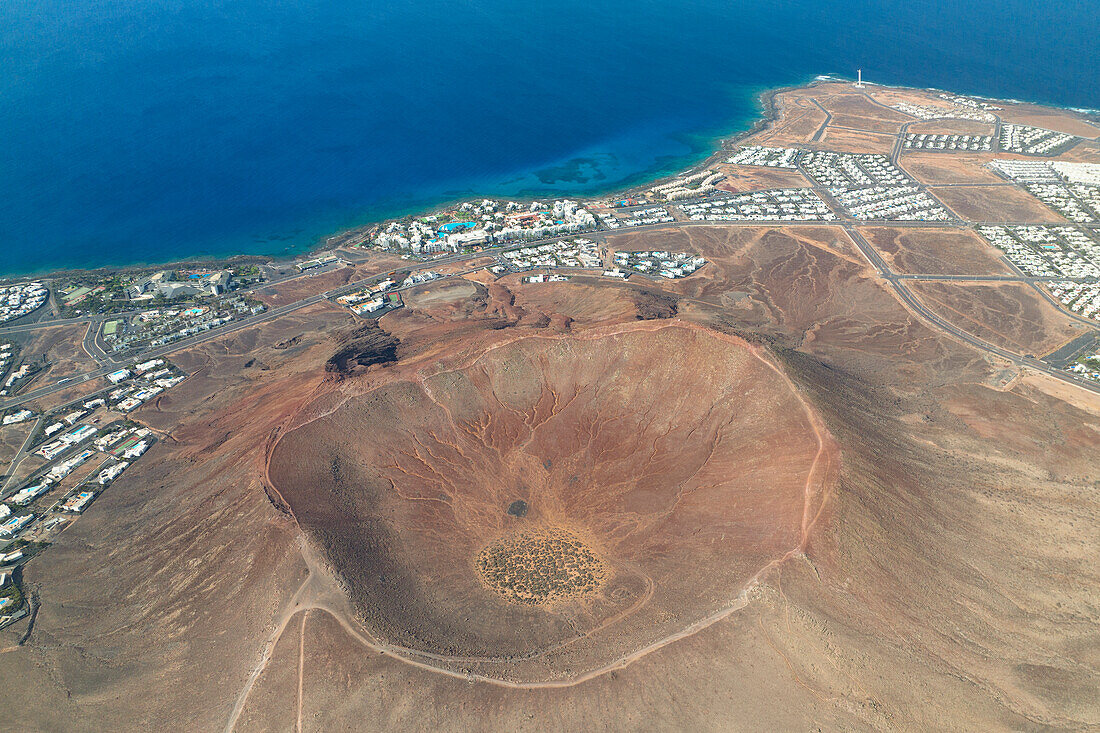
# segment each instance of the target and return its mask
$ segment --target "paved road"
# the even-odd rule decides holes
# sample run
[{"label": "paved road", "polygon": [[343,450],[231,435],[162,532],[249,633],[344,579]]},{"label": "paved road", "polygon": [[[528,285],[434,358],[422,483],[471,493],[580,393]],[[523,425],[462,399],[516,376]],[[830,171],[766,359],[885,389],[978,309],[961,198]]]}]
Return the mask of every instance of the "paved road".
[{"label": "paved road", "polygon": [[1008,181],[997,181],[995,182],[980,182],[958,183],[936,183],[933,187],[938,188],[968,188],[979,187],[983,188],[990,187],[1014,187],[1017,185]]},{"label": "paved road", "polygon": [[[325,300],[321,293],[293,303],[271,308],[263,313],[232,322],[224,327],[199,334],[162,346],[141,353],[139,358],[148,359],[166,356],[172,353],[282,316]],[[58,383],[44,386],[4,401],[0,401],[0,410],[20,405],[103,376],[117,369],[117,364],[111,364]]]},{"label": "paved road", "polygon": [[[1045,300],[1053,307],[1067,317],[1071,319],[1094,328],[1100,327],[1100,323],[1093,319],[1088,318],[1067,309],[1064,304],[1058,301],[1039,285],[1044,281],[1030,279],[1006,256],[1002,256],[1001,261],[1013,272],[1019,275],[1022,281],[1027,283]],[[1071,280],[1077,282],[1082,281],[1059,277],[1048,280],[1046,282]]]},{"label": "paved road", "polygon": [[[688,221],[645,225],[575,234],[605,244],[608,236],[684,227],[743,226],[770,226],[801,227],[839,226],[844,228],[869,261],[904,303],[932,324],[977,348],[1019,365],[1024,365],[1100,393],[1098,385],[1051,368],[1037,360],[1012,353],[976,338],[947,322],[927,309],[903,282],[907,280],[936,280],[966,282],[1026,282],[1055,308],[1075,320],[1096,326],[1092,321],[1067,311],[1039,286],[1041,282],[1056,281],[1093,282],[1086,278],[1043,278],[1027,276],[1010,264],[1015,276],[961,276],[895,273],[855,227],[888,226],[894,228],[946,228],[969,229],[984,225],[1028,225],[1034,222],[964,222],[957,219],[944,222],[877,220],[853,220],[824,187],[811,184],[812,188],[839,216],[836,221],[794,221],[772,220],[728,222]],[[47,385],[0,403],[0,410],[16,406],[114,371],[118,365],[97,341],[104,317],[86,316],[82,318],[55,319],[0,328],[0,334],[26,332],[46,327],[87,322],[89,326],[83,346],[101,367],[61,384]],[[140,358],[153,358],[166,355],[287,314],[330,298],[357,290],[385,277],[379,275],[349,283],[341,287],[291,303],[271,308],[264,313],[236,321],[225,327],[141,353]],[[509,243],[473,254],[454,254],[426,262],[409,262],[411,267],[431,268],[487,256],[493,256],[520,243]],[[252,293],[289,281],[329,271],[336,266],[326,267],[288,275],[239,292]],[[897,164],[902,152],[901,142],[910,123],[903,124],[890,157]],[[815,100],[811,101],[826,114],[826,122],[813,138],[818,139],[832,119],[832,114]],[[927,186],[914,179],[914,186],[931,196]],[[1016,186],[1016,182],[1005,180],[985,185]],[[1100,223],[1078,225],[1093,230],[1100,229]],[[554,237],[524,244],[533,245],[562,238]],[[131,315],[141,311],[128,311],[111,317]],[[970,186],[975,184],[944,184],[948,186]],[[696,201],[679,201],[677,205],[691,204]],[[874,104],[884,106],[863,92]],[[720,197],[709,196],[699,200],[713,200]],[[408,288],[395,288],[395,293]]]},{"label": "paved road", "polygon": [[892,273],[897,279],[912,280],[935,281],[982,282],[1007,282],[1030,283],[1057,282],[1070,282],[1090,284],[1099,282],[1100,278],[1094,277],[1037,276],[1019,275],[952,275],[930,274],[910,274]]},{"label": "paved road", "polygon": [[99,336],[105,321],[105,317],[97,316],[90,319],[87,331],[82,342],[82,347],[86,353],[90,356],[101,366],[108,366],[116,363],[115,359],[106,353],[99,343]]},{"label": "paved road", "polygon": [[[199,334],[159,347],[142,352],[133,358],[151,359],[161,357],[288,314],[321,302],[333,295],[343,291],[349,292],[368,284],[385,278],[385,274],[379,274],[324,293],[313,295],[295,302],[272,307],[262,313],[235,321],[223,327]],[[46,385],[6,400],[0,400],[0,410],[23,404],[103,376],[118,369],[118,364],[108,359],[97,369],[60,382]],[[432,261],[429,266],[437,266],[451,262],[485,256],[485,252],[474,255],[454,255]],[[105,317],[96,317],[65,319],[66,323],[82,323],[91,321],[90,327],[98,318],[101,322]],[[284,282],[309,275],[308,273],[284,278],[277,282]],[[87,334],[84,341],[86,348],[92,346]],[[269,282],[255,290],[277,283]],[[36,326],[28,325],[26,329],[30,330]],[[49,325],[59,325],[55,320]],[[36,324],[40,328],[46,324]]]},{"label": "paved road", "polygon": [[[87,323],[94,318],[98,318],[102,321],[115,320],[137,315],[148,310],[152,301],[145,303],[144,307],[121,311],[102,316],[94,315],[84,315],[75,317],[46,319],[31,322],[24,319],[32,318],[34,314],[18,319],[19,323],[14,325],[0,326],[0,334],[31,332],[43,328],[83,323]],[[331,265],[274,278],[252,287],[234,291],[230,294],[252,294],[273,286],[337,269]],[[41,307],[35,313],[46,313]]]},{"label": "paved road", "polygon": [[[352,291],[382,280],[387,276],[383,273],[290,303],[270,308],[262,313],[232,322],[223,327],[199,334],[159,347],[142,352],[133,358],[149,359],[167,356],[173,353],[286,315],[293,312],[319,303],[343,293]],[[117,369],[117,364],[108,364],[97,369],[64,381],[44,386],[4,401],[0,401],[0,410],[26,403],[105,375]],[[487,256],[485,252],[472,255],[455,255],[435,260],[427,264],[434,266]],[[400,292],[433,282],[429,281],[411,286],[395,288],[390,292]],[[470,269],[457,272],[455,276],[474,271]],[[86,396],[76,401],[87,400]]]},{"label": "paved road", "polygon": [[832,113],[821,105],[815,98],[811,98],[811,100],[820,110],[826,114],[826,118],[819,129],[815,133],[810,142],[819,142],[826,129],[831,124],[832,118]]},{"label": "paved road", "polygon": [[1017,366],[1025,366],[1055,378],[1081,387],[1100,395],[1100,385],[1055,368],[1033,357],[1019,355],[984,341],[948,322],[928,309],[906,286],[903,280],[893,273],[879,254],[858,231],[851,227],[847,227],[850,236],[882,278],[892,287],[899,297],[911,310],[940,329],[982,351],[992,354]]},{"label": "paved road", "polygon": [[88,321],[88,317],[73,317],[75,318],[55,319],[50,319],[7,326],[0,326],[0,334],[18,333],[29,332],[45,328],[56,326],[84,323]]},{"label": "paved road", "polygon": [[1043,360],[1055,367],[1063,368],[1074,363],[1078,356],[1087,351],[1092,353],[1100,344],[1100,331],[1093,331],[1081,335],[1059,348],[1043,356]]},{"label": "paved road", "polygon": [[[779,222],[784,225],[819,226],[825,224],[843,227],[882,278],[892,287],[904,303],[927,321],[974,347],[1015,364],[1029,367],[1100,394],[1100,385],[1053,368],[1037,359],[1018,355],[977,338],[944,320],[926,308],[904,284],[905,280],[917,278],[892,272],[887,264],[856,228],[856,221],[843,221],[802,223]],[[222,328],[194,336],[142,353],[141,358],[155,358],[164,356],[282,316],[384,279],[385,274],[379,274],[291,303],[273,307],[263,313],[234,322]],[[115,370],[116,365],[111,364],[77,377],[62,384],[47,385],[0,403],[0,409],[14,407],[104,375]],[[429,262],[414,264],[428,268],[494,255],[508,247],[500,247],[478,253],[449,255]],[[716,226],[715,222],[675,222],[658,225],[647,225],[629,228],[631,231],[698,226]],[[601,231],[577,235],[604,242],[611,232]],[[395,288],[395,293],[409,288]],[[1020,275],[1020,281],[1026,281],[1026,276]]]}]

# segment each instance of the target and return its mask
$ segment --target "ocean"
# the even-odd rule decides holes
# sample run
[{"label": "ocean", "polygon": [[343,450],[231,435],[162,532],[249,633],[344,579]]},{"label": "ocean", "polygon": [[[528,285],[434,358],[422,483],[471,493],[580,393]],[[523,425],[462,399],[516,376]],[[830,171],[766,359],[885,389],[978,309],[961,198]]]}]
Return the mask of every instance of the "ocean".
[{"label": "ocean", "polygon": [[1100,107],[1100,36],[1095,2],[1012,0],[692,0],[579,1],[411,0],[401,3],[340,0],[7,0],[0,13],[0,274],[25,274],[64,268],[164,262],[185,257],[301,253],[338,230],[469,195],[536,196],[593,194],[661,175],[706,157],[717,138],[747,128],[757,119],[759,92],[830,73],[853,77],[860,66],[866,80],[1079,107]]}]

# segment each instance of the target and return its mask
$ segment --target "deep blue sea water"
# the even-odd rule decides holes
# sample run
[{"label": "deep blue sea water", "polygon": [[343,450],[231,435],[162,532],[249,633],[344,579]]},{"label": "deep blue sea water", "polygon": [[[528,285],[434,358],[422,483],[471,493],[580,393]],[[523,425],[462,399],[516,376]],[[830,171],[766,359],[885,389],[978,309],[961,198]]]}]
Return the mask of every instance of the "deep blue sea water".
[{"label": "deep blue sea water", "polygon": [[764,88],[802,82],[824,72],[853,76],[859,66],[868,80],[1082,107],[1100,107],[1100,11],[1095,0],[561,0],[554,2],[500,0],[5,0],[0,9],[0,273],[31,273],[55,268],[169,261],[186,256],[300,252],[336,230],[468,194],[592,193],[659,174],[706,156],[716,136],[748,127],[756,116],[755,97]]}]

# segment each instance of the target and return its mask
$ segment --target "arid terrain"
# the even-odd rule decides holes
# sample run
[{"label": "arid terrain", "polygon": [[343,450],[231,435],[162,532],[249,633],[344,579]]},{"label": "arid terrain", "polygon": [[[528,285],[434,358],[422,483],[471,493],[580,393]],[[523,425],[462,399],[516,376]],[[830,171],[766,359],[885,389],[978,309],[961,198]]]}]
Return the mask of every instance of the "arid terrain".
[{"label": "arid terrain", "polygon": [[[764,567],[801,547],[804,516],[814,516],[832,473],[835,447],[773,361],[734,337],[684,324],[648,321],[554,335],[520,335],[507,328],[464,339],[479,346],[448,358],[390,368],[381,382],[368,377],[341,382],[339,391],[322,393],[283,431],[271,454],[267,477],[298,523],[320,543],[345,581],[359,613],[384,638],[423,656],[504,679],[526,682],[562,678],[607,664],[720,610]],[[602,559],[606,572],[596,592],[545,603],[517,604],[474,570],[474,557],[519,531],[535,537],[566,531]],[[507,511],[515,501],[525,502],[524,517]],[[679,367],[685,362],[699,365],[689,375]]]},{"label": "arid terrain", "polygon": [[[942,104],[933,93],[825,82],[777,94],[776,119],[739,143],[896,154],[900,166],[931,189],[963,180],[989,186],[942,189],[958,218],[935,224],[829,221],[804,223],[684,222],[597,234],[602,252],[662,250],[700,255],[708,264],[686,278],[603,277],[600,270],[570,271],[569,281],[528,283],[517,273],[444,278],[404,292],[404,307],[368,321],[326,299],[172,354],[189,378],[132,416],[166,436],[24,572],[37,606],[33,618],[0,632],[0,703],[20,709],[19,729],[32,730],[328,731],[333,730],[1100,730],[1100,393],[1049,374],[1037,359],[1095,328],[1008,266],[971,224],[1006,218],[1038,223],[1061,217],[982,167],[997,154],[899,152],[904,127],[919,120],[886,104]],[[292,301],[407,263],[387,254],[264,294],[270,305]],[[1022,105],[997,113],[1088,137],[1063,154],[1068,159],[1094,155],[1100,130],[1073,113]],[[810,185],[801,172],[756,169],[729,173],[731,191]],[[0,451],[16,450],[20,433],[0,434]]]}]

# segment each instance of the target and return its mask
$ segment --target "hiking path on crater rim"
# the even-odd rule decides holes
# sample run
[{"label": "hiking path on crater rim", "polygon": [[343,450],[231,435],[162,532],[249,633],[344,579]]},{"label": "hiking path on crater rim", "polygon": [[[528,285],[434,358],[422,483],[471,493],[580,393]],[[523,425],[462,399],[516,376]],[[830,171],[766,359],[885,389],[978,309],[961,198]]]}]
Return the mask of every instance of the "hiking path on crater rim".
[{"label": "hiking path on crater rim", "polygon": [[[318,396],[281,435],[269,458],[268,479],[340,577],[367,632],[390,644],[471,667],[492,666],[492,676],[526,683],[567,678],[613,663],[730,608],[763,568],[800,550],[831,475],[819,458],[836,447],[777,365],[740,339],[688,323],[665,321],[620,325],[576,334],[493,337],[442,363],[401,363]],[[517,497],[527,505],[522,517],[509,512]]]}]

